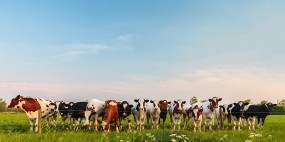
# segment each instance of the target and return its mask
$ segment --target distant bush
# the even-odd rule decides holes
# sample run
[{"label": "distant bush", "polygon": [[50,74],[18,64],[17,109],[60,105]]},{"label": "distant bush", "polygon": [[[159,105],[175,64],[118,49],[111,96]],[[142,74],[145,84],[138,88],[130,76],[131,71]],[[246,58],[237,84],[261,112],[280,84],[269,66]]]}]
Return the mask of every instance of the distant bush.
[{"label": "distant bush", "polygon": [[285,108],[281,106],[274,106],[271,114],[274,115],[285,115]]}]

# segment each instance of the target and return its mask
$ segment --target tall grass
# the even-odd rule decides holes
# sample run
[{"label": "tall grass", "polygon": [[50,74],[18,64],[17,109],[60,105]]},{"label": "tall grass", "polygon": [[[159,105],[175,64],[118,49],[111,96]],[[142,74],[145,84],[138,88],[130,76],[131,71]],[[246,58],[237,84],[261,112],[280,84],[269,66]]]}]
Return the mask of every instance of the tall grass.
[{"label": "tall grass", "polygon": [[[149,129],[147,128],[141,132],[133,130],[130,132],[126,132],[126,127],[119,133],[115,132],[112,126],[112,132],[105,134],[102,132],[96,132],[83,129],[78,131],[68,130],[62,130],[60,126],[60,120],[58,121],[58,125],[57,129],[52,129],[48,130],[44,128],[42,134],[38,134],[29,132],[29,124],[28,119],[26,115],[22,113],[16,114],[6,114],[0,113],[0,141],[6,142],[7,141],[19,142],[28,141],[32,142],[36,141],[53,142],[57,141],[62,142],[107,142],[127,142],[125,141],[133,142],[158,141],[167,142],[174,141],[181,142],[185,141],[202,142],[216,141],[239,142],[251,141],[258,142],[266,142],[268,141],[281,142],[285,141],[285,115],[272,115],[267,117],[264,128],[258,128],[254,131],[250,131],[247,127],[242,127],[242,131],[235,131],[227,129],[223,131],[219,130],[215,127],[213,131],[208,130],[200,132],[194,133],[191,126],[184,130],[184,129],[174,131],[170,128],[169,117],[165,127],[161,127],[159,130]],[[45,126],[45,123],[42,125]]]}]

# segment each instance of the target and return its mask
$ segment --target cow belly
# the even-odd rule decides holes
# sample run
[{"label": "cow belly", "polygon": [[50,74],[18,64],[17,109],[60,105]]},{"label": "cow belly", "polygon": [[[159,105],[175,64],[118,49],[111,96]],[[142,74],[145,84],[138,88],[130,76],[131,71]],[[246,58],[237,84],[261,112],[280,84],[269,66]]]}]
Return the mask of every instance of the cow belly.
[{"label": "cow belly", "polygon": [[181,117],[181,114],[176,113],[175,112],[173,116],[176,118],[176,119]]}]

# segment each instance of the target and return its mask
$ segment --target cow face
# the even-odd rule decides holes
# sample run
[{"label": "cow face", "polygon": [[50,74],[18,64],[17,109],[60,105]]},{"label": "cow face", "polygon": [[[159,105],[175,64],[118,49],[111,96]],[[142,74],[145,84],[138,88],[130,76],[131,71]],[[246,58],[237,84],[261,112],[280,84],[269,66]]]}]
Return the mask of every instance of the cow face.
[{"label": "cow face", "polygon": [[21,104],[21,100],[23,97],[19,95],[17,97],[12,99],[10,103],[7,107],[8,108],[19,108]]},{"label": "cow face", "polygon": [[176,105],[174,109],[178,112],[181,113],[182,111],[183,106],[186,102],[187,101],[182,101],[180,98],[178,101],[174,101],[174,102]]},{"label": "cow face", "polygon": [[139,109],[146,111],[145,104],[147,102],[148,102],[150,101],[142,98],[138,99],[133,100],[138,103],[137,107],[136,108],[137,111],[139,111]]},{"label": "cow face", "polygon": [[151,99],[150,103],[152,103],[154,108],[156,109],[154,110],[159,110],[157,109],[161,106],[160,105],[159,101],[152,101]]},{"label": "cow face", "polygon": [[211,107],[216,108],[218,108],[219,104],[218,106],[218,102],[222,100],[222,98],[214,97],[211,99],[209,99],[210,104],[211,102]]},{"label": "cow face", "polygon": [[265,105],[268,107],[269,111],[270,113],[275,105],[276,107],[277,105],[278,104],[274,104],[270,102],[269,103]]},{"label": "cow face", "polygon": [[158,102],[160,103],[159,104],[161,111],[167,111],[169,103],[170,105],[171,103],[172,102],[168,102],[167,100],[162,100]]},{"label": "cow face", "polygon": [[126,117],[130,115],[131,113],[131,109],[133,106],[134,105],[130,105],[127,101],[122,101],[124,102],[118,102],[119,111],[119,115],[125,118]]},{"label": "cow face", "polygon": [[192,115],[194,120],[197,121],[202,119],[203,108],[201,106],[195,105],[193,108],[192,112],[194,113]]}]

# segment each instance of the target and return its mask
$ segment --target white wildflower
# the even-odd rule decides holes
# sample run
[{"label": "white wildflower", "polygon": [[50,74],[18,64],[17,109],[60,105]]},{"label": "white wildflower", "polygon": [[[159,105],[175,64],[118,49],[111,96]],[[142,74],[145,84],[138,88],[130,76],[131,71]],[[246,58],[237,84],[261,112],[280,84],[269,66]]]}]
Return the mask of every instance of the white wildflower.
[{"label": "white wildflower", "polygon": [[183,139],[180,135],[179,135],[175,137],[178,137],[176,138]]},{"label": "white wildflower", "polygon": [[223,141],[223,138],[220,138],[220,141]]},{"label": "white wildflower", "polygon": [[255,137],[262,137],[262,134],[255,134]]},{"label": "white wildflower", "polygon": [[171,137],[178,135],[176,134],[170,134],[172,135],[168,135]]},{"label": "white wildflower", "polygon": [[224,138],[228,137],[227,133],[226,135],[225,133]]},{"label": "white wildflower", "polygon": [[171,142],[176,142],[176,139],[171,139]]},{"label": "white wildflower", "polygon": [[124,140],[119,140],[119,142],[124,142]]},{"label": "white wildflower", "polygon": [[252,142],[252,140],[245,140],[245,142]]}]

